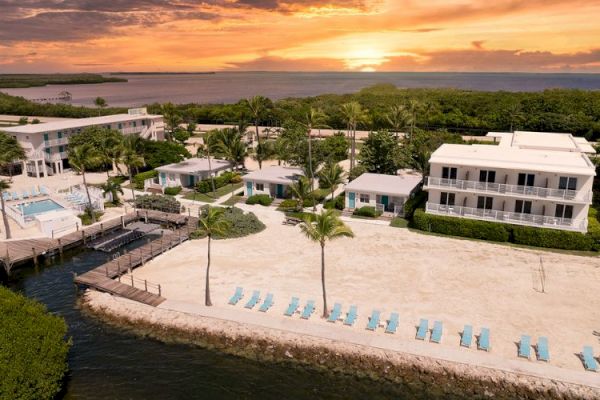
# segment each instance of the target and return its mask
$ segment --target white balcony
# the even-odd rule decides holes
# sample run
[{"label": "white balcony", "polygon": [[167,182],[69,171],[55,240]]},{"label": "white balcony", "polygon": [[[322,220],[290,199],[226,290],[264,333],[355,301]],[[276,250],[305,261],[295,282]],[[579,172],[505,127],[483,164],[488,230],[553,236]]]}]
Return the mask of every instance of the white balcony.
[{"label": "white balcony", "polygon": [[426,207],[426,211],[431,214],[444,215],[506,223],[529,226],[575,231],[584,233],[587,232],[587,221],[568,218],[560,218],[549,216],[520,213],[510,212],[498,210],[482,209],[449,205],[438,204],[427,202]]},{"label": "white balcony", "polygon": [[56,162],[68,158],[68,153],[66,152],[58,152],[50,154],[44,152],[44,157],[45,161],[52,162]]},{"label": "white balcony", "polygon": [[62,138],[46,140],[45,139],[44,143],[46,147],[57,146],[62,145],[66,145],[69,143],[69,139],[68,137],[64,137]]},{"label": "white balcony", "polygon": [[425,189],[430,188],[446,189],[479,193],[494,193],[505,196],[528,197],[542,199],[561,200],[565,201],[591,203],[592,195],[591,191],[581,191],[562,189],[557,189],[528,186],[514,185],[453,179],[448,179],[433,177],[426,177]]},{"label": "white balcony", "polygon": [[141,133],[146,127],[147,126],[139,125],[141,126],[129,127],[120,129],[120,130],[124,135]]}]

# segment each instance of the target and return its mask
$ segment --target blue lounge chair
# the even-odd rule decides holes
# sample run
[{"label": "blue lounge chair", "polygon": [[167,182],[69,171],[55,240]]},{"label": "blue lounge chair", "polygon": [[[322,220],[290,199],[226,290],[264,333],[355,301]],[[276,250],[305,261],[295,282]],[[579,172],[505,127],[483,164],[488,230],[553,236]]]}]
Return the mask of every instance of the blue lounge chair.
[{"label": "blue lounge chair", "polygon": [[355,305],[351,305],[346,317],[344,321],[344,325],[351,326],[353,325],[357,317],[357,308]]},{"label": "blue lounge chair", "polygon": [[301,318],[304,319],[309,319],[312,314],[313,313],[315,308],[314,301],[312,300],[308,300],[306,306],[305,306],[301,315]]},{"label": "blue lounge chair", "polygon": [[2,196],[5,201],[8,201],[12,199],[12,195],[8,192],[3,192]]},{"label": "blue lounge chair", "polygon": [[478,342],[478,349],[486,351],[490,351],[490,333],[488,328],[482,328],[481,331]]},{"label": "blue lounge chair", "polygon": [[299,298],[295,297],[292,297],[291,301],[287,309],[284,313],[285,316],[292,316],[296,311],[299,305]]},{"label": "blue lounge chair", "polygon": [[241,287],[237,287],[235,291],[233,296],[229,299],[229,304],[232,305],[236,305],[243,296],[243,288]]},{"label": "blue lounge chair", "polygon": [[335,302],[334,307],[327,320],[328,322],[332,322],[334,323],[340,318],[342,305],[340,303],[336,303]]},{"label": "blue lounge chair", "polygon": [[13,192],[12,195],[13,200],[20,200],[22,199],[21,194],[20,196],[17,192]]},{"label": "blue lounge chair", "polygon": [[441,321],[435,321],[434,324],[430,338],[430,341],[436,343],[440,343],[442,335],[443,327],[443,325]]},{"label": "blue lounge chair", "polygon": [[25,189],[22,193],[23,200],[24,199],[30,198],[29,197],[29,195],[27,191]]},{"label": "blue lounge chair", "polygon": [[260,291],[256,290],[254,290],[252,296],[247,303],[246,302],[245,308],[251,309],[259,302],[260,298]]},{"label": "blue lounge chair", "polygon": [[268,293],[262,305],[260,306],[259,311],[263,312],[267,312],[273,304],[273,294],[269,293]]},{"label": "blue lounge chair", "polygon": [[399,317],[398,313],[395,312],[391,313],[390,318],[387,322],[386,328],[385,331],[387,333],[395,333],[399,323]]},{"label": "blue lounge chair", "polygon": [[42,195],[49,195],[49,193],[46,187],[44,186],[40,186],[39,188]]},{"label": "blue lounge chair", "polygon": [[549,360],[549,356],[548,341],[547,337],[540,337],[538,338],[537,349],[537,354],[538,360],[548,362]]},{"label": "blue lounge chair", "polygon": [[531,349],[530,340],[530,336],[528,335],[522,335],[519,343],[518,356],[524,358],[530,359],[530,347]]},{"label": "blue lounge chair", "polygon": [[378,327],[380,318],[380,311],[376,310],[373,310],[367,326],[366,329],[369,330],[374,331]]},{"label": "blue lounge chair", "polygon": [[35,197],[39,196],[40,194],[40,193],[34,186],[31,191],[32,196]]},{"label": "blue lounge chair", "polygon": [[585,369],[589,371],[596,371],[597,369],[597,364],[595,358],[594,360],[593,350],[591,346],[584,346],[582,356]]},{"label": "blue lounge chair", "polygon": [[461,340],[460,345],[464,347],[470,348],[471,347],[472,339],[472,326],[470,325],[465,325],[461,336]]},{"label": "blue lounge chair", "polygon": [[421,319],[418,327],[416,335],[416,339],[420,340],[424,340],[428,331],[428,320],[426,319]]}]

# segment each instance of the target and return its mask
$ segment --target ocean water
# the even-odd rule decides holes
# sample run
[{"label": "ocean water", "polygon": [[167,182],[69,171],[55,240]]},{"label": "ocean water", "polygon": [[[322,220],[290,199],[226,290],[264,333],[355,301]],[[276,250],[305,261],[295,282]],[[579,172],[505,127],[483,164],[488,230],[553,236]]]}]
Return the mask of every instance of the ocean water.
[{"label": "ocean water", "polygon": [[386,83],[405,88],[453,88],[488,91],[540,91],[551,88],[570,88],[590,90],[600,90],[600,74],[567,74],[483,73],[400,73],[320,72],[220,72],[215,74],[147,75],[122,75],[129,81],[125,83],[110,83],[86,85],[52,85],[41,87],[18,89],[0,89],[0,91],[30,99],[50,98],[65,90],[71,93],[73,97],[72,104],[92,106],[94,98],[99,96],[105,98],[109,105],[134,107],[155,102],[192,103],[230,103],[259,94],[275,99],[311,96],[327,93],[339,94],[355,92],[361,89],[375,84]]}]

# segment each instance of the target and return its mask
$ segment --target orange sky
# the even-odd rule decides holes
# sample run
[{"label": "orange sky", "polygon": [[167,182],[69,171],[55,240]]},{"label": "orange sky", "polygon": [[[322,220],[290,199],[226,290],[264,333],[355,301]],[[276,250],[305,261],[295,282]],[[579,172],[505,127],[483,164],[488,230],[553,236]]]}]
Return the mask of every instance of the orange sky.
[{"label": "orange sky", "polygon": [[479,71],[600,72],[600,0],[431,0],[427,1],[405,0],[207,0],[202,2],[185,0],[30,0],[0,1],[0,72],[119,71],[310,70],[387,71]]}]

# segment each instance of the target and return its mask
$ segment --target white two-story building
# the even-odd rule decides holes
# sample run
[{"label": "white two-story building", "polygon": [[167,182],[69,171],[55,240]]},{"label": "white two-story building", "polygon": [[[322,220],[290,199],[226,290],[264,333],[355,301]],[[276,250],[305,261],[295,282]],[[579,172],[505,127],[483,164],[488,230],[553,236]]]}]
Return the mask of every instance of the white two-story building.
[{"label": "white two-story building", "polygon": [[69,138],[79,133],[85,128],[96,126],[120,131],[123,135],[137,134],[144,138],[152,140],[164,140],[164,124],[162,115],[150,115],[143,109],[130,109],[128,114],[120,114],[96,117],[76,119],[67,119],[45,123],[24,125],[2,128],[4,132],[15,137],[26,151],[27,158],[23,163],[23,173],[36,177],[42,177],[62,173],[64,169],[68,167],[68,157],[67,153]]},{"label": "white two-story building", "polygon": [[588,210],[592,200],[592,189],[595,167],[586,154],[594,151],[586,140],[567,134],[528,132],[490,133],[489,135],[500,139],[499,145],[478,145],[444,144],[433,153],[430,159],[430,176],[426,179],[424,189],[428,191],[426,212],[430,213],[522,225],[586,232]]}]

